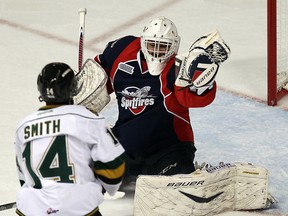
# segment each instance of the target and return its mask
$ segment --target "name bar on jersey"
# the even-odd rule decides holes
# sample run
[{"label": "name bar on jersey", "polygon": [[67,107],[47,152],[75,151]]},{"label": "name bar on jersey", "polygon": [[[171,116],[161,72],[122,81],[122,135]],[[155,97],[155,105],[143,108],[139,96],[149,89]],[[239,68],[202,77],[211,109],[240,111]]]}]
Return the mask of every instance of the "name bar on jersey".
[{"label": "name bar on jersey", "polygon": [[60,119],[56,119],[58,120],[52,120],[41,122],[40,122],[26,126],[24,129],[24,139],[28,139],[32,137],[44,135],[53,134],[60,132]]}]

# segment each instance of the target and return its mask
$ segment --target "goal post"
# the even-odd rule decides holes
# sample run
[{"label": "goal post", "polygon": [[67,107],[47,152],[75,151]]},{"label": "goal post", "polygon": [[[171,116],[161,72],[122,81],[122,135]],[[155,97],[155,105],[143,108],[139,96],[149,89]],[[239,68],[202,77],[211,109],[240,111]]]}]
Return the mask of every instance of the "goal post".
[{"label": "goal post", "polygon": [[277,105],[277,102],[288,93],[288,0],[267,0],[267,82],[267,101],[268,105],[273,106]]}]

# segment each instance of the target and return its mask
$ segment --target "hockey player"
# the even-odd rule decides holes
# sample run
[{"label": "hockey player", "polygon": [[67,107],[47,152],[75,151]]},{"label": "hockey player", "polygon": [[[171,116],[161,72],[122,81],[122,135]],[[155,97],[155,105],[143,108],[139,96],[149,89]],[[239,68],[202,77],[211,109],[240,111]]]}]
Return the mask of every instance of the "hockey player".
[{"label": "hockey player", "polygon": [[[181,62],[180,58],[176,61],[180,40],[176,27],[172,21],[164,17],[158,17],[147,24],[144,28],[141,37],[127,36],[108,43],[104,51],[94,58],[105,70],[111,80],[107,84],[108,93],[115,92],[118,106],[119,114],[117,121],[112,130],[124,148],[127,153],[127,165],[129,175],[147,174],[160,175],[169,175],[181,173],[190,173],[195,170],[193,162],[196,150],[192,128],[190,124],[189,107],[203,107],[209,105],[215,99],[216,87],[215,78],[219,64],[206,46],[198,47],[209,35],[200,38],[189,51],[182,60],[178,76],[176,63]],[[230,51],[228,47],[217,34],[220,44],[226,53],[227,58]],[[206,44],[213,46],[215,40],[211,40]],[[188,71],[182,72],[189,67]]]},{"label": "hockey player", "polygon": [[120,144],[115,141],[106,127],[104,117],[95,115],[83,106],[77,105],[73,105],[72,94],[72,88],[74,84],[75,77],[72,69],[64,63],[59,63],[55,62],[46,65],[38,76],[37,84],[40,95],[39,100],[47,103],[36,112],[26,117],[17,128],[15,142],[18,170],[21,187],[17,196],[17,208],[16,213],[20,215],[41,216],[50,214],[76,216],[82,215],[101,216],[98,206],[103,202],[103,196],[102,191],[106,191],[111,195],[115,194],[121,183],[125,167],[125,162],[120,158],[124,151]]}]

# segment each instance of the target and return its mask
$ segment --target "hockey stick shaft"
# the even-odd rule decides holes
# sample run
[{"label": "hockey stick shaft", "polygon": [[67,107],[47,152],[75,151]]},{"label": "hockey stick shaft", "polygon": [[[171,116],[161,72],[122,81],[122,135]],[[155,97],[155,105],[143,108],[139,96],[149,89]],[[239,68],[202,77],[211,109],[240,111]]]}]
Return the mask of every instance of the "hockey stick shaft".
[{"label": "hockey stick shaft", "polygon": [[13,203],[9,203],[1,205],[0,206],[0,211],[6,210],[9,209],[17,207],[16,206],[16,202],[11,202]]},{"label": "hockey stick shaft", "polygon": [[78,60],[78,71],[80,71],[82,66],[83,60],[83,51],[84,41],[85,25],[85,16],[87,13],[87,9],[85,8],[80,8],[78,11],[80,18],[79,36],[79,43]]}]

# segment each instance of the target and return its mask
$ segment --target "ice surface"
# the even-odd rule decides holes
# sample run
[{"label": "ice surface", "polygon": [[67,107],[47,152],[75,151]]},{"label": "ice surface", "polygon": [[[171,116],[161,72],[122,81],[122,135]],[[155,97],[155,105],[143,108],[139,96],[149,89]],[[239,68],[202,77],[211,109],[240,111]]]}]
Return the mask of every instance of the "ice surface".
[{"label": "ice surface", "polygon": [[[196,1],[186,0],[149,0],[141,1],[123,0],[95,1],[83,0],[79,1],[71,0],[52,1],[48,0],[1,0],[0,5],[0,56],[1,60],[0,71],[2,79],[0,97],[1,105],[0,120],[1,145],[0,158],[1,165],[0,180],[0,203],[7,203],[15,201],[16,193],[20,186],[17,179],[13,141],[15,129],[18,123],[23,117],[37,109],[41,105],[37,99],[36,77],[44,65],[52,61],[64,61],[76,69],[78,60],[78,34],[79,22],[78,9],[84,7],[88,10],[86,20],[84,57],[89,58],[100,52],[105,46],[107,42],[128,34],[138,35],[146,22],[159,15],[166,16],[175,22],[182,39],[179,53],[187,51],[192,42],[200,36],[217,28],[231,48],[232,52],[230,59],[221,66],[217,79],[218,85],[223,89],[218,91],[216,100],[211,106],[201,109],[191,109],[191,119],[195,135],[197,149],[196,160],[216,163],[220,161],[231,162],[237,161],[248,162],[264,166],[270,170],[270,191],[280,201],[275,208],[264,212],[270,213],[288,215],[288,192],[287,188],[288,176],[288,145],[287,141],[288,123],[288,96],[279,102],[280,107],[269,107],[265,105],[266,95],[266,70],[267,66],[266,57],[266,1],[262,0],[200,0]],[[127,193],[123,199],[105,201],[100,207],[103,215],[122,215],[131,216],[133,212],[133,194]],[[116,111],[115,102],[113,99],[103,112],[111,124],[116,120]],[[0,215],[15,215],[14,210],[0,211]],[[224,215],[246,215],[246,212],[223,214]]]}]

